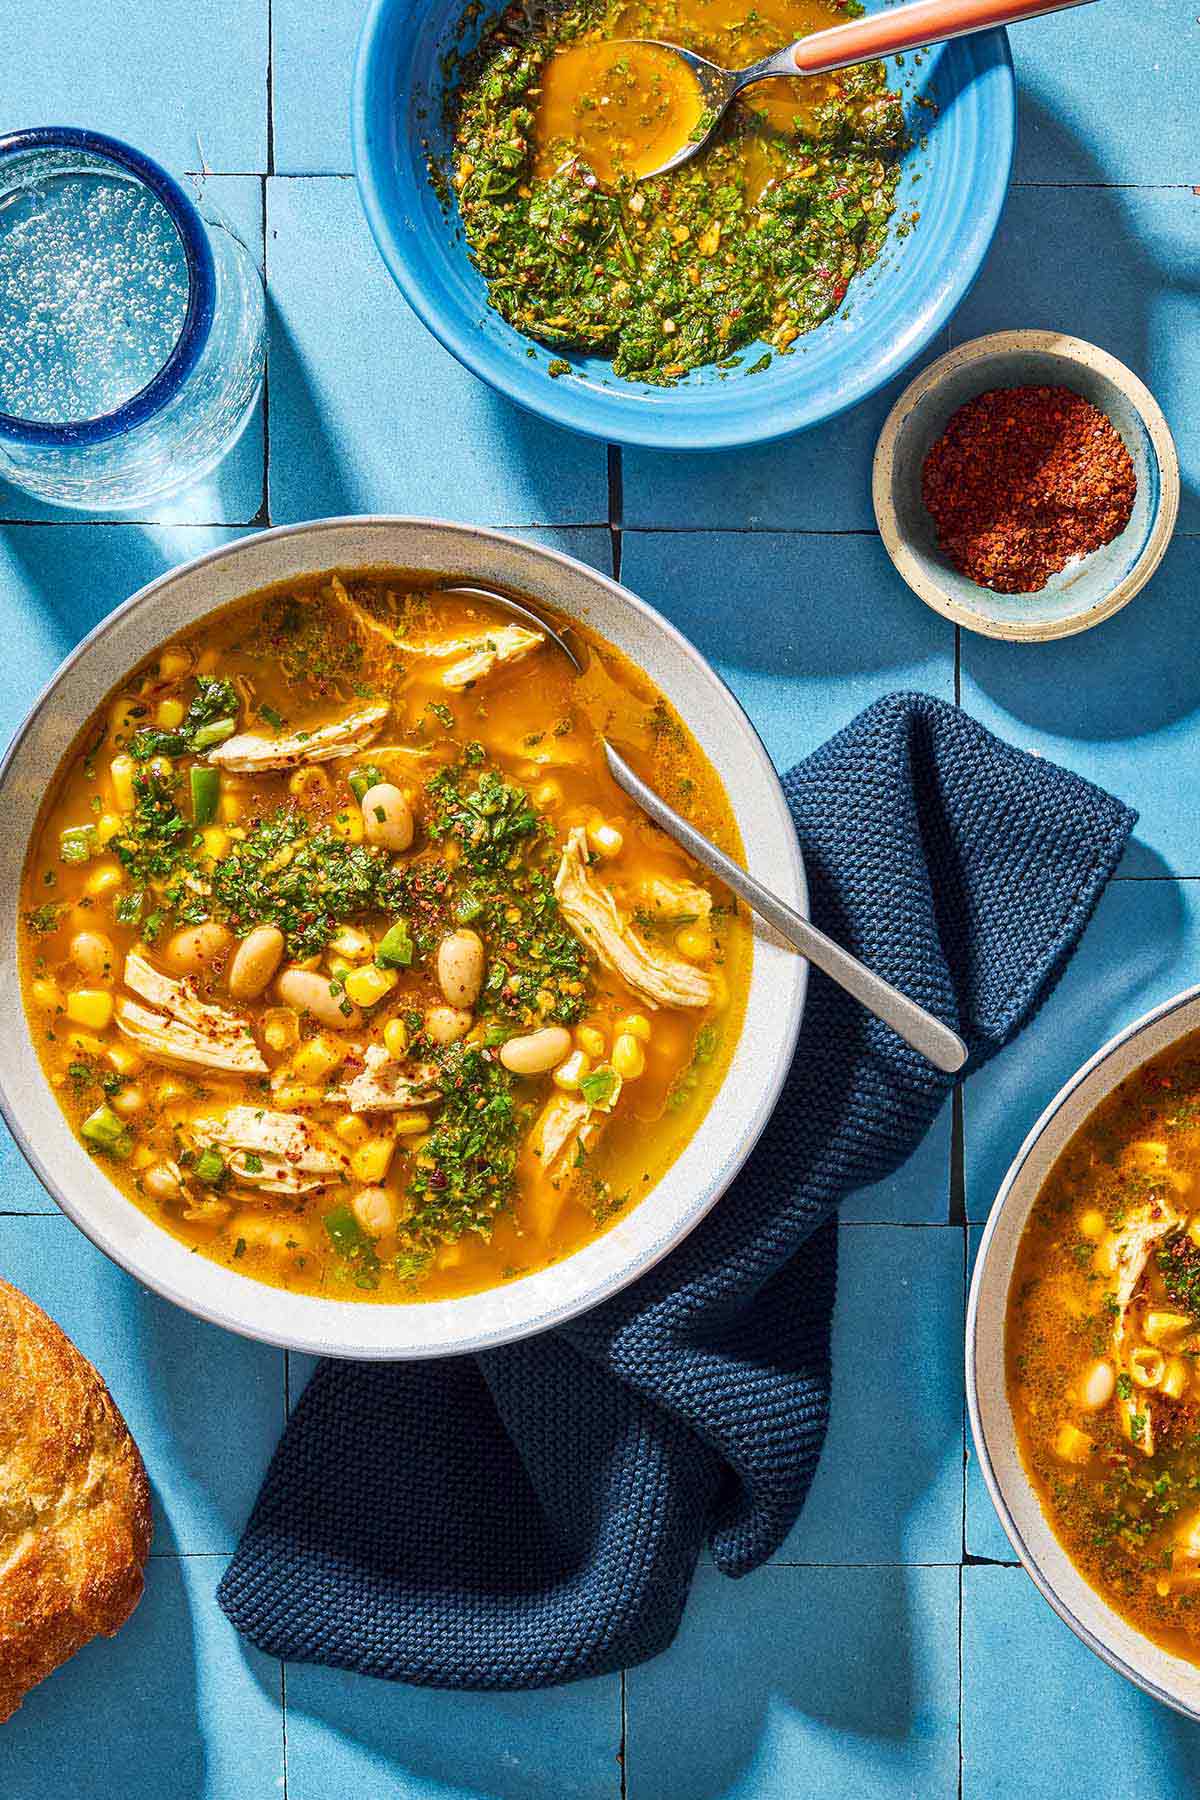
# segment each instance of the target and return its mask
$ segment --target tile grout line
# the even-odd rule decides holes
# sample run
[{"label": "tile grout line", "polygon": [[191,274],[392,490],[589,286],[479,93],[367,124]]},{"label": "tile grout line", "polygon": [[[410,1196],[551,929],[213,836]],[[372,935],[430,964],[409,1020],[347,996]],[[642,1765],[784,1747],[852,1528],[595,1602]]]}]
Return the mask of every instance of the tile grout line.
[{"label": "tile grout line", "polygon": [[620,1793],[619,1800],[628,1800],[628,1734],[627,1711],[627,1670],[622,1668],[620,1678],[620,1747],[618,1757],[620,1776]]}]

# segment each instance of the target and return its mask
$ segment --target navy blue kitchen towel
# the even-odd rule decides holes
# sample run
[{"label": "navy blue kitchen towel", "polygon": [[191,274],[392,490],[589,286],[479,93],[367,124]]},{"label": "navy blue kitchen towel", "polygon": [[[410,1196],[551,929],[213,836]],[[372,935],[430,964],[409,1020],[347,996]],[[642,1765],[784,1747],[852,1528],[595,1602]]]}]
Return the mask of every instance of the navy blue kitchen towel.
[{"label": "navy blue kitchen towel", "polygon": [[[322,1363],[297,1406],[219,1594],[227,1615],[264,1652],[451,1690],[549,1686],[639,1663],[672,1642],[703,1541],[725,1575],[744,1575],[777,1550],[800,1511],[822,1448],[830,1401],[830,1323],[836,1276],[835,1210],[842,1197],[893,1172],[925,1133],[952,1085],[814,970],[796,1056],[775,1114],[739,1178],[685,1242],[641,1280],[567,1327],[486,1354],[414,1364]],[[975,1068],[1006,1043],[1053,987],[1121,854],[1135,815],[1082,778],[1005,745],[951,705],[905,693],[875,704],[785,778],[786,793],[805,855],[815,922],[963,1033]]]}]

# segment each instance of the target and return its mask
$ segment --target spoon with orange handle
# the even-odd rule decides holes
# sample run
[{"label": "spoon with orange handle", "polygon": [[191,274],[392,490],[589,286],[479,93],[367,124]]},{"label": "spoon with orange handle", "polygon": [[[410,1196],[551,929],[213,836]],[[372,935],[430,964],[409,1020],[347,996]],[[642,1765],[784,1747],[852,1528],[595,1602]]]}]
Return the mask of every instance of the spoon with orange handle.
[{"label": "spoon with orange handle", "polygon": [[[939,1019],[866,966],[754,878],[674,810],[642,780],[606,738],[600,738],[610,777],[662,830],[778,931],[780,936],[941,1071],[953,1074],[962,1068],[969,1054],[963,1040]],[[578,674],[585,670],[586,646],[578,647],[531,608],[502,591],[480,582],[448,579],[442,584],[443,592],[483,600],[544,634],[569,660]]]},{"label": "spoon with orange handle", "polygon": [[763,79],[827,74],[844,67],[1085,4],[1092,0],[910,0],[909,4],[887,8],[815,32],[739,71],[729,71],[685,48],[653,39],[622,40],[672,53],[687,65],[698,85],[704,129],[653,170],[639,173],[638,180],[653,178],[685,164],[707,147],[733,100],[744,88]]}]

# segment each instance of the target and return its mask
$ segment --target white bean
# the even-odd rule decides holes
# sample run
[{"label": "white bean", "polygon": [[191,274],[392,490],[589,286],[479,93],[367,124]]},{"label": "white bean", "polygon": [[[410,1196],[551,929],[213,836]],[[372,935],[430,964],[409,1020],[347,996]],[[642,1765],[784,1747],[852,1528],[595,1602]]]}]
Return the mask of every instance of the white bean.
[{"label": "white bean", "polygon": [[237,948],[230,964],[228,979],[229,993],[237,1000],[251,1000],[260,997],[269,984],[281,961],[285,942],[283,933],[275,926],[261,925],[250,932]]},{"label": "white bean", "polygon": [[362,1020],[361,1010],[347,1001],[343,993],[333,989],[328,975],[293,966],[284,970],[276,982],[276,992],[280,1000],[297,1011],[308,1013],[320,1023],[336,1030],[358,1029]]},{"label": "white bean", "polygon": [[1080,1404],[1088,1411],[1095,1411],[1106,1405],[1112,1397],[1115,1387],[1115,1374],[1112,1366],[1108,1361],[1101,1359],[1090,1364],[1079,1385]]},{"label": "white bean", "polygon": [[383,782],[375,785],[366,791],[361,801],[366,840],[394,852],[406,851],[413,841],[414,825],[412,810],[403,792],[392,783]]},{"label": "white bean", "polygon": [[146,1192],[159,1201],[169,1201],[179,1198],[180,1184],[177,1176],[167,1164],[163,1163],[148,1167],[142,1176],[142,1183]]},{"label": "white bean", "polygon": [[386,1235],[395,1229],[396,1217],[394,1202],[387,1189],[379,1186],[361,1188],[351,1201],[351,1209],[358,1224],[367,1235],[377,1238]]},{"label": "white bean", "polygon": [[483,981],[485,954],[482,939],[473,930],[463,929],[448,935],[439,945],[437,956],[437,978],[446,1001],[455,1008],[473,1006],[479,995]]},{"label": "white bean", "polygon": [[81,930],[72,937],[70,944],[70,958],[83,975],[94,981],[112,980],[114,976],[116,953],[112,942],[105,934],[91,930]]},{"label": "white bean", "polygon": [[437,1044],[450,1044],[462,1038],[473,1024],[473,1015],[469,1011],[446,1005],[435,1005],[428,1008],[424,1016],[424,1025],[427,1035]]},{"label": "white bean", "polygon": [[222,956],[231,942],[230,934],[223,925],[211,920],[198,925],[186,927],[173,934],[164,947],[163,959],[171,969],[180,974],[196,974]]},{"label": "white bean", "polygon": [[567,1056],[571,1048],[571,1035],[564,1027],[550,1026],[530,1034],[510,1039],[501,1047],[499,1054],[501,1063],[514,1074],[532,1076],[549,1072]]}]

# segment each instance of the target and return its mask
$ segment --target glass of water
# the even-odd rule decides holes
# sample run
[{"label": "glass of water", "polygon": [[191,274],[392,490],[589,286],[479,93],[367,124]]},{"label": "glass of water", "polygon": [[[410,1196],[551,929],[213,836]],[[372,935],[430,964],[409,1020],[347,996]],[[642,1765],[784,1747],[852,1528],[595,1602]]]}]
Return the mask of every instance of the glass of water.
[{"label": "glass of water", "polygon": [[53,504],[99,511],[134,509],[197,481],[227,453],[254,411],[264,371],[265,314],[262,282],[251,253],[208,199],[193,202],[169,174],[135,149],[97,132],[48,126],[0,137],[0,476]]}]

